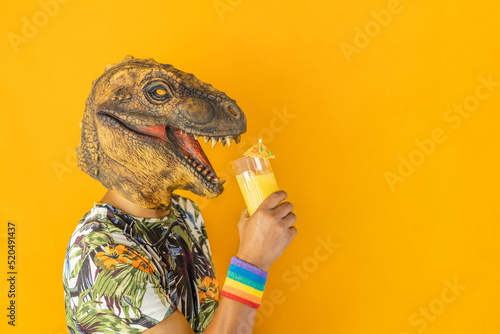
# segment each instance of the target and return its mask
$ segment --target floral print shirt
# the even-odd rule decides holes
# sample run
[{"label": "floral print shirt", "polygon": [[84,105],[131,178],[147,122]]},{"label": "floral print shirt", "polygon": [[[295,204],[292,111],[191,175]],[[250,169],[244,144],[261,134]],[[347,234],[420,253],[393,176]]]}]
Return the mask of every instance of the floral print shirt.
[{"label": "floral print shirt", "polygon": [[213,263],[203,220],[198,207],[189,199],[174,194],[171,213],[163,218],[138,218],[130,216],[107,204],[95,203],[93,208],[81,219],[70,239],[64,264],[63,277],[67,323],[70,334],[89,333],[141,333],[145,330],[154,326],[177,310],[185,316],[195,333],[203,332],[211,320],[218,306],[220,291]]}]

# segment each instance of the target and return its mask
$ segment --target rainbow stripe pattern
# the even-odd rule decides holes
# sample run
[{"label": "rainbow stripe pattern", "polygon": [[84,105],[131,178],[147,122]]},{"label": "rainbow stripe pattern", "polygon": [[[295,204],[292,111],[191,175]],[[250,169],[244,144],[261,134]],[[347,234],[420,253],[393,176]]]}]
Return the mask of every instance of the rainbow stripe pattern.
[{"label": "rainbow stripe pattern", "polygon": [[222,296],[238,301],[254,308],[259,309],[268,273],[236,257],[232,257],[231,263],[225,283],[221,293]]}]

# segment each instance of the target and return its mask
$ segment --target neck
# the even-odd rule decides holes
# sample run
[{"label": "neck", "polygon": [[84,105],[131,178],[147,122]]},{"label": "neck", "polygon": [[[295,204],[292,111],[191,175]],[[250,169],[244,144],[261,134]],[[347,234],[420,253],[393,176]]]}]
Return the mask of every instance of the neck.
[{"label": "neck", "polygon": [[109,189],[100,202],[103,203],[108,204],[129,215],[137,217],[146,218],[162,218],[168,215],[171,209],[166,210],[160,209],[151,209],[143,207],[132,202],[119,195],[115,192]]}]

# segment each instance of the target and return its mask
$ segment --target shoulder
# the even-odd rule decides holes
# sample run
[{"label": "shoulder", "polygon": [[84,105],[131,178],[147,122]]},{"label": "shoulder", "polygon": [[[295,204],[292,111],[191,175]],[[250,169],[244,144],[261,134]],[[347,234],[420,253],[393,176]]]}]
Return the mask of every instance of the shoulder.
[{"label": "shoulder", "polygon": [[154,274],[147,280],[151,280],[153,275],[158,279],[163,273],[162,268],[156,266],[151,254],[142,247],[129,235],[125,233],[131,227],[118,213],[106,205],[97,204],[81,219],[71,237],[68,246],[66,254],[63,275],[70,285],[85,282],[89,284],[87,289],[97,284],[101,277],[113,272],[117,278],[121,272],[136,275],[145,275]]},{"label": "shoulder", "polygon": [[[136,243],[124,233],[124,229],[128,224],[110,207],[106,205],[95,203],[91,210],[84,215],[77,225],[69,241],[66,253],[68,265],[73,265],[89,256],[93,259],[97,253],[104,252],[118,252],[126,249],[132,251],[141,252],[137,247]],[[121,245],[122,249],[115,248],[116,245]]]},{"label": "shoulder", "polygon": [[70,239],[70,245],[76,243],[82,246],[93,246],[92,249],[104,243],[109,243],[113,242],[113,237],[122,233],[122,229],[116,224],[117,220],[116,216],[107,206],[95,203],[91,210],[84,215],[77,225]]}]

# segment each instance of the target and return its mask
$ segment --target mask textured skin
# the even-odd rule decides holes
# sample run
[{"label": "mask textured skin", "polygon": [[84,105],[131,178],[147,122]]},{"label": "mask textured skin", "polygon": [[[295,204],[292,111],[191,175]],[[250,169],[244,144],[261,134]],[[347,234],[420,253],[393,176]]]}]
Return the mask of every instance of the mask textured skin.
[{"label": "mask textured skin", "polygon": [[161,64],[152,59],[137,59],[127,55],[120,63],[106,66],[105,72],[93,82],[81,125],[81,140],[77,149],[78,165],[81,170],[103,184],[106,188],[143,207],[153,209],[169,209],[172,193],[176,189],[184,189],[206,198],[216,198],[223,190],[223,181],[219,180],[196,139],[211,141],[213,146],[220,141],[223,145],[240,140],[240,135],[246,131],[246,117],[234,100],[212,86],[199,80],[192,74],[183,72],[168,64]]}]

